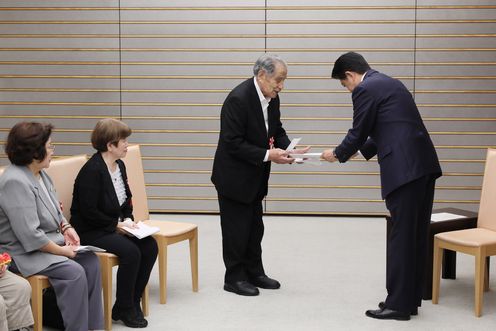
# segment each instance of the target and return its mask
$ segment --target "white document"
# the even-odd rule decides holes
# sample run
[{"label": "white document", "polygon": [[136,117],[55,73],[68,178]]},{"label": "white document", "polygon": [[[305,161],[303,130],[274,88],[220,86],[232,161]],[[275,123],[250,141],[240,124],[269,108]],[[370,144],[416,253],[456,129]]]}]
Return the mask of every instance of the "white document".
[{"label": "white document", "polygon": [[301,140],[302,138],[300,137],[298,138],[294,138],[286,149],[286,151],[290,151],[294,149],[298,144]]},{"label": "white document", "polygon": [[321,165],[320,156],[321,158],[321,153],[307,153],[301,154],[291,153],[290,156],[291,157],[295,159],[295,163],[300,164]]},{"label": "white document", "polygon": [[80,245],[73,251],[78,252],[90,251],[99,252],[105,252],[106,250],[95,246],[87,245]]},{"label": "white document", "polygon": [[122,229],[140,239],[142,239],[149,236],[154,234],[160,231],[161,230],[157,227],[152,227],[140,221],[140,222],[136,223],[137,227],[138,228],[133,228],[126,226],[122,227]]},{"label": "white document", "polygon": [[450,220],[463,218],[467,218],[467,216],[449,213],[443,212],[439,213],[435,213],[431,215],[431,221],[434,222]]},{"label": "white document", "polygon": [[308,153],[300,154],[292,153],[289,155],[293,158],[297,158],[313,160],[320,160],[321,154],[323,153]]}]

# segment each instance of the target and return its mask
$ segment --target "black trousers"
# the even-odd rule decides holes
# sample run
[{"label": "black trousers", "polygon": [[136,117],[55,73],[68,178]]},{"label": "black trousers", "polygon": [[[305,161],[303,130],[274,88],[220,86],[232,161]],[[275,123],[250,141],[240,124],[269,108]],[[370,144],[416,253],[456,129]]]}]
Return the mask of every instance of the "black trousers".
[{"label": "black trousers", "polygon": [[424,278],[424,269],[427,251],[428,229],[431,217],[434,194],[435,180],[432,176],[428,175],[404,185],[395,190],[386,197],[386,205],[391,215],[392,225],[388,239],[386,285],[388,294],[385,303],[387,308],[407,313],[421,306]]},{"label": "black trousers", "polygon": [[119,257],[119,264],[117,273],[116,292],[116,307],[126,309],[139,306],[142,294],[147,284],[158,253],[158,245],[152,236],[141,239],[115,233],[109,233],[83,243],[103,248]]},{"label": "black trousers", "polygon": [[224,281],[230,283],[243,280],[249,280],[250,277],[260,276],[265,274],[262,262],[262,252],[261,243],[264,232],[262,201],[258,200],[248,204],[241,203],[222,196],[218,195],[221,222],[223,253],[223,258],[226,269],[225,277]]}]

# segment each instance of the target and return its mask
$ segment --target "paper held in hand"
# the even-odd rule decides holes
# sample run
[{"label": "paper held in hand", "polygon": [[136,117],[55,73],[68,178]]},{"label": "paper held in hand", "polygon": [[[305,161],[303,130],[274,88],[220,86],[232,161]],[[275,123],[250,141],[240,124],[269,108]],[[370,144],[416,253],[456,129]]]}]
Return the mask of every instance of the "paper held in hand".
[{"label": "paper held in hand", "polygon": [[319,161],[322,153],[307,153],[301,154],[291,153],[290,156],[296,159],[297,158],[312,160]]},{"label": "paper held in hand", "polygon": [[95,246],[87,245],[81,245],[74,249],[74,252],[94,251],[95,252],[105,252],[106,250]]},{"label": "paper held in hand", "polygon": [[122,229],[138,238],[138,239],[142,239],[149,236],[154,234],[160,231],[161,230],[157,227],[153,227],[146,224],[140,221],[141,222],[136,223],[137,227],[136,228],[132,228],[127,226],[124,226],[120,229]]},{"label": "paper held in hand", "polygon": [[296,138],[292,139],[292,140],[286,149],[286,151],[290,151],[294,149],[298,144],[301,140],[303,138],[300,137]]}]

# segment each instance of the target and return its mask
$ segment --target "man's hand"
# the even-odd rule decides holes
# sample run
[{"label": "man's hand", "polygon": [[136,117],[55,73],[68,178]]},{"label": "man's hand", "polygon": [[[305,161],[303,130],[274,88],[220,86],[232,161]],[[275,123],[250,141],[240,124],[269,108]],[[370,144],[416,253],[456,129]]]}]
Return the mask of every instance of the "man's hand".
[{"label": "man's hand", "polygon": [[304,154],[308,152],[311,148],[311,146],[307,146],[306,148],[300,149],[294,149],[290,151],[289,150],[289,154]]},{"label": "man's hand", "polygon": [[278,148],[274,148],[269,150],[269,155],[268,160],[275,163],[282,164],[289,164],[294,162],[294,158],[288,157],[289,153],[286,151]]},{"label": "man's hand", "polygon": [[329,149],[327,150],[326,150],[322,153],[321,158],[325,159],[327,161],[332,163],[333,162],[337,161],[337,159],[334,155],[334,151],[333,149]]}]

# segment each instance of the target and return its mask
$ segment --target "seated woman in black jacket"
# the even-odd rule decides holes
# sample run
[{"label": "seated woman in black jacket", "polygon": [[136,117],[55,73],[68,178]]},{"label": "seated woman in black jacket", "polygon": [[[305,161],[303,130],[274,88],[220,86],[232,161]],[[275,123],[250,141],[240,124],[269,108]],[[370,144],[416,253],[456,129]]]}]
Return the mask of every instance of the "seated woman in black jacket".
[{"label": "seated woman in black jacket", "polygon": [[92,132],[91,141],[93,146],[97,151],[81,169],[75,181],[71,214],[71,223],[76,229],[79,234],[82,244],[94,245],[103,248],[119,257],[119,265],[117,275],[117,282],[116,301],[112,310],[112,320],[122,320],[126,326],[136,328],[146,327],[148,323],[144,317],[140,305],[140,300],[157,256],[158,248],[155,240],[151,237],[140,239],[127,235],[121,228],[124,221],[134,220],[132,213],[132,195],[127,182],[126,166],[121,159],[126,156],[128,144],[127,139],[131,133],[131,129],[123,122],[108,118],[99,121]]}]

